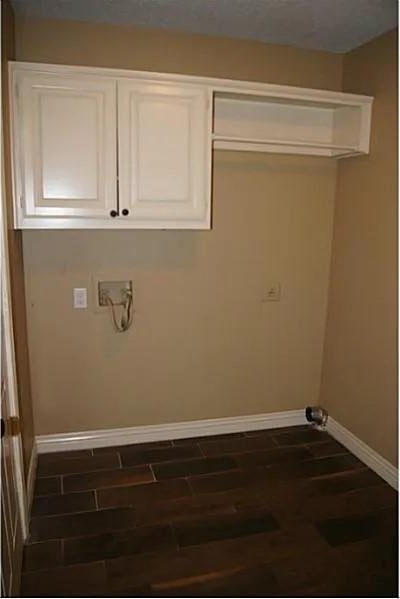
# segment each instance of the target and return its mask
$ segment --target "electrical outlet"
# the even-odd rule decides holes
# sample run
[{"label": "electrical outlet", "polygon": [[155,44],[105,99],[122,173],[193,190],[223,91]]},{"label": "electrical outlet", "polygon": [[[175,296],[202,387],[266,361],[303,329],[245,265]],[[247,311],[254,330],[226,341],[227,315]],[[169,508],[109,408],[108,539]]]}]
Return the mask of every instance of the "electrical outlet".
[{"label": "electrical outlet", "polygon": [[280,301],[281,297],[281,284],[278,282],[273,282],[275,283],[271,283],[266,286],[264,292],[263,292],[261,301],[263,302],[274,301]]},{"label": "electrical outlet", "polygon": [[85,288],[74,288],[73,291],[73,304],[75,309],[86,309],[87,307],[87,289]]}]

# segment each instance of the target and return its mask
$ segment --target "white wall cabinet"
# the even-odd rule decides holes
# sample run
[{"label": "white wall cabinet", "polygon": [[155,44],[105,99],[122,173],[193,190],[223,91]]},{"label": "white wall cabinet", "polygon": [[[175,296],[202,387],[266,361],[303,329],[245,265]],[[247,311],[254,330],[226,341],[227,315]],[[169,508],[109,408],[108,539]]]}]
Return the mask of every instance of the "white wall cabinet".
[{"label": "white wall cabinet", "polygon": [[122,216],[141,227],[152,228],[202,228],[210,222],[210,209],[209,194],[210,142],[208,116],[209,95],[207,88],[202,87],[123,81],[118,83],[119,190],[119,211]]},{"label": "white wall cabinet", "polygon": [[16,163],[18,175],[16,192],[18,221],[22,223],[26,219],[44,217],[57,219],[98,218],[107,217],[116,204],[117,198],[116,176],[117,172],[116,157],[116,85],[114,81],[92,77],[79,77],[53,74],[25,73],[20,78],[16,89],[18,110],[15,140]]},{"label": "white wall cabinet", "polygon": [[209,229],[211,221],[211,166],[213,150],[249,151],[300,154],[341,158],[368,153],[373,99],[367,96],[284,86],[176,75],[84,67],[10,62],[15,224],[16,228],[90,228]]},{"label": "white wall cabinet", "polygon": [[15,196],[15,221],[18,228],[99,228],[210,229],[211,133],[211,97],[208,87],[146,80],[122,80],[116,77],[94,77],[86,74],[75,74],[72,68],[61,74],[20,67],[12,66],[13,84],[12,88]]}]

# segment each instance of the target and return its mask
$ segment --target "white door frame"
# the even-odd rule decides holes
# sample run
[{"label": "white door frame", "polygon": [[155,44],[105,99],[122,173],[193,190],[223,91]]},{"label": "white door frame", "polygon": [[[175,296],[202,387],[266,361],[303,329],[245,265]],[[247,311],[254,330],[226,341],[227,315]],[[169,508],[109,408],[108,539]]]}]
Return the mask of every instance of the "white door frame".
[{"label": "white door frame", "polygon": [[[4,324],[4,348],[0,348],[0,351],[5,351],[5,357],[7,386],[8,408],[10,417],[15,417],[19,418],[18,387],[16,372],[16,366],[12,308],[8,242],[5,196],[5,177],[3,131],[3,115],[0,107],[1,168],[0,207],[0,245],[1,259],[0,268],[1,308],[3,312]],[[14,464],[13,470],[18,499],[18,506],[23,538],[24,542],[28,535],[29,527],[27,497],[24,469],[22,442],[21,433],[11,438],[12,455]],[[0,81],[0,96],[2,91]]]},{"label": "white door frame", "polygon": [[[8,250],[4,233],[4,214],[2,210],[1,219],[2,223],[1,240],[1,300],[3,313],[6,373],[8,391],[7,396],[9,404],[8,406],[10,417],[15,417],[19,418],[18,393],[16,374],[15,353],[13,329],[12,324],[12,310],[10,294],[10,287],[8,257]],[[24,471],[22,444],[21,433],[11,438],[12,449],[14,465],[15,483],[17,489],[18,501],[23,538],[25,540],[28,534],[28,527],[27,498]]]}]

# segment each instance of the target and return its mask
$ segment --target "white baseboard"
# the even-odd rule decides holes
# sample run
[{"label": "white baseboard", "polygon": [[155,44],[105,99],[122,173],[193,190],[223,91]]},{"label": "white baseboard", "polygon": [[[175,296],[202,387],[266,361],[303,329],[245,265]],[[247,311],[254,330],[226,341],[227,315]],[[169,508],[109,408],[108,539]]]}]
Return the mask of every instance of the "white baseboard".
[{"label": "white baseboard", "polygon": [[34,442],[32,449],[27,478],[26,485],[27,509],[27,522],[29,522],[31,509],[34,493],[34,489],[36,478],[36,474],[38,457],[37,446],[36,442]]},{"label": "white baseboard", "polygon": [[307,424],[304,409],[247,416],[192,421],[173,423],[89,431],[43,435],[36,437],[38,453],[45,453],[129,444],[184,438],[215,435],[236,432],[277,428]]},{"label": "white baseboard", "polygon": [[327,432],[338,441],[343,444],[346,448],[363,462],[390,485],[394,488],[398,490],[398,469],[374,450],[362,441],[347,429],[329,416],[327,424]]}]

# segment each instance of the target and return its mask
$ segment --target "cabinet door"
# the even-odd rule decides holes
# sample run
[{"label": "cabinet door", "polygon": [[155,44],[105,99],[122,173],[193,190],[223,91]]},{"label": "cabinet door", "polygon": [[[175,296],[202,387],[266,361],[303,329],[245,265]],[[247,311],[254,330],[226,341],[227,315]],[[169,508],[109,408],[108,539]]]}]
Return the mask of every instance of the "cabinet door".
[{"label": "cabinet door", "polygon": [[210,177],[211,133],[209,93],[206,87],[149,82],[150,83],[121,81],[118,84],[119,140],[119,197],[120,219],[129,219],[139,228],[210,228]]},{"label": "cabinet door", "polygon": [[17,198],[20,203],[17,212],[19,223],[46,217],[46,222],[53,217],[55,221],[67,216],[66,226],[73,226],[73,218],[83,217],[90,218],[109,217],[110,210],[117,208],[116,148],[116,81],[83,75],[64,75],[20,72],[17,76],[15,92],[15,125],[17,177]]}]

